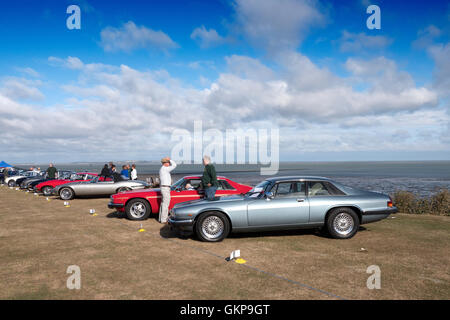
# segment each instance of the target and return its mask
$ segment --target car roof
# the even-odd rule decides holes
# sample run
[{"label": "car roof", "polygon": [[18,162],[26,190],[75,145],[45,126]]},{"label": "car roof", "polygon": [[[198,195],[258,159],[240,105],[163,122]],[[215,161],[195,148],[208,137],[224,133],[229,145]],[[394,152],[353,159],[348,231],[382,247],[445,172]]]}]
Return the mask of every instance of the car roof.
[{"label": "car roof", "polygon": [[330,181],[330,179],[325,177],[317,176],[280,176],[282,177],[277,177],[267,178],[266,181],[276,182],[285,181],[303,181],[307,180],[318,181]]}]

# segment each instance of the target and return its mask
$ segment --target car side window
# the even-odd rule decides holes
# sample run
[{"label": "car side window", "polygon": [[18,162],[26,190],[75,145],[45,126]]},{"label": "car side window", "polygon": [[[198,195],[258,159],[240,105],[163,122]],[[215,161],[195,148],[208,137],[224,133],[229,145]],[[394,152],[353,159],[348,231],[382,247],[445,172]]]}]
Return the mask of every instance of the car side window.
[{"label": "car side window", "polygon": [[218,180],[218,190],[234,190],[234,188],[225,180]]},{"label": "car side window", "polygon": [[331,195],[330,191],[328,190],[323,182],[317,181],[309,181],[307,182],[308,188],[308,196],[318,196]]},{"label": "car side window", "polygon": [[306,195],[305,190],[305,184],[302,182],[280,182],[273,187],[271,191],[275,196],[276,198],[291,197],[305,196]]}]

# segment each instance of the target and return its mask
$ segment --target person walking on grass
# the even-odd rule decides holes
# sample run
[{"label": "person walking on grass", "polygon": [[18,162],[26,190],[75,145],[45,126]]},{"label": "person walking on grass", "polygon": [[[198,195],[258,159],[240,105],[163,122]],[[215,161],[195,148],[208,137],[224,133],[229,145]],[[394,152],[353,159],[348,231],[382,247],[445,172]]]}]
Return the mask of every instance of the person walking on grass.
[{"label": "person walking on grass", "polygon": [[174,170],[177,166],[175,162],[168,157],[161,159],[162,165],[159,172],[160,182],[160,187],[162,199],[161,201],[159,213],[159,223],[167,223],[168,215],[168,210],[171,198],[170,194],[171,190],[171,185],[172,181],[170,172]]},{"label": "person walking on grass", "polygon": [[54,166],[52,162],[51,164],[50,162],[49,167],[46,171],[47,177],[48,179],[53,180],[57,178],[57,170]]},{"label": "person walking on grass", "polygon": [[203,163],[205,167],[201,181],[202,181],[202,184],[205,191],[205,198],[210,201],[214,199],[218,184],[215,167],[211,164],[211,160],[209,156],[205,155],[203,158]]}]

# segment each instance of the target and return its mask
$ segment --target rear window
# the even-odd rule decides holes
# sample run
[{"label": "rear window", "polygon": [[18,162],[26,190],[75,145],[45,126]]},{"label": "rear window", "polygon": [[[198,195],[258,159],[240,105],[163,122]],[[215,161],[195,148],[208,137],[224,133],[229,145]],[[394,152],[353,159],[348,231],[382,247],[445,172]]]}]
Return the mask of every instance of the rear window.
[{"label": "rear window", "polygon": [[318,196],[337,195],[344,195],[346,194],[336,187],[331,183],[326,181],[309,181],[307,182],[308,190],[308,196]]}]

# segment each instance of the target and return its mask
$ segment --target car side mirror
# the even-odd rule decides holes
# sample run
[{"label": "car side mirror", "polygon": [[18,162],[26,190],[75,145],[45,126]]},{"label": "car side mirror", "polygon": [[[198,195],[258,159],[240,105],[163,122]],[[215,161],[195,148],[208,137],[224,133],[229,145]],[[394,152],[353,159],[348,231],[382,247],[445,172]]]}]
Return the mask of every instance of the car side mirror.
[{"label": "car side mirror", "polygon": [[267,200],[271,200],[275,197],[273,193],[274,192],[266,192],[264,195],[266,199]]}]

